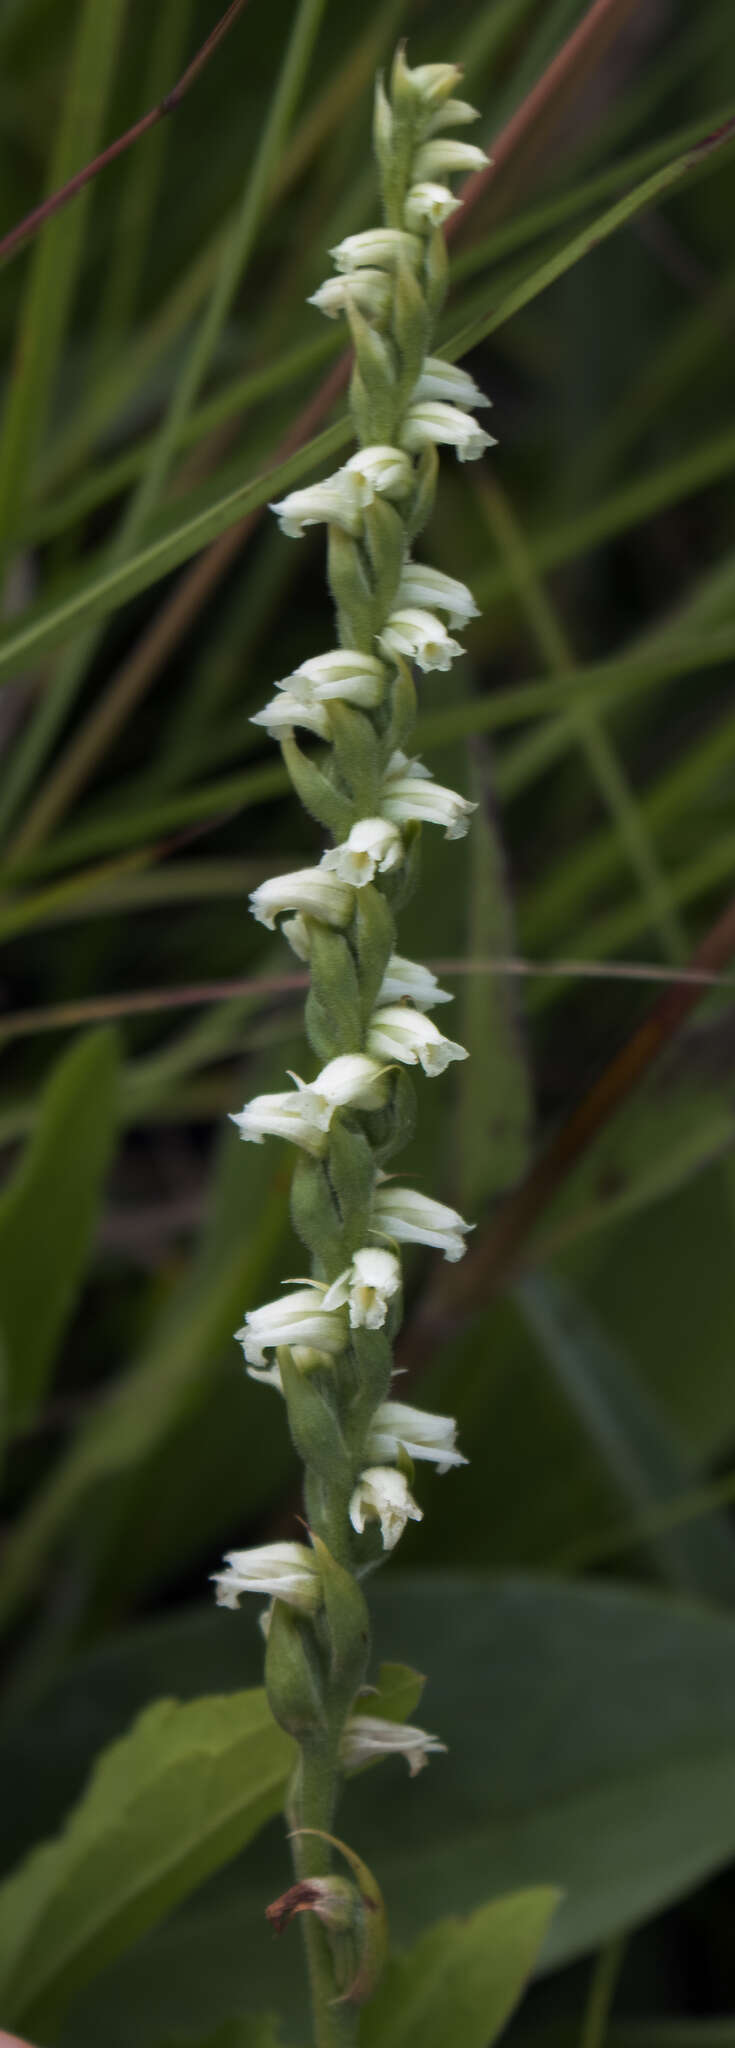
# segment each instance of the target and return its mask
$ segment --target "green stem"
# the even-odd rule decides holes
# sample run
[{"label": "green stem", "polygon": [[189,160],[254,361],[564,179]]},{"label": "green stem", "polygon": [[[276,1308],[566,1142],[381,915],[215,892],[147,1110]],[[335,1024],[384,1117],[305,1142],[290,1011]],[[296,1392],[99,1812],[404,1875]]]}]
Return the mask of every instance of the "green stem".
[{"label": "green stem", "polygon": [[[311,1747],[302,1751],[291,1802],[291,1816],[294,1829],[317,1829],[320,1833],[295,1835],[292,1843],[294,1867],[297,1879],[327,1876],[330,1866],[329,1844],[322,1838],[331,1828],[336,1792],[336,1773],[333,1750],[322,1752]],[[304,1912],[302,1921],[311,1997],[315,2048],[352,2048],[356,2040],[356,2013],[354,2008],[340,2003],[329,1940],[315,1913]]]}]

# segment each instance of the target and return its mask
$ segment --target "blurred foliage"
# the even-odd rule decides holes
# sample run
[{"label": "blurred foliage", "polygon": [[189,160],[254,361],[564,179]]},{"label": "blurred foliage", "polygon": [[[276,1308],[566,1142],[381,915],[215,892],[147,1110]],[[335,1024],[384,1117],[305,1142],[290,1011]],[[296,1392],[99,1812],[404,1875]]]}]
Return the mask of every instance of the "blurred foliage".
[{"label": "blurred foliage", "polygon": [[[265,874],[310,858],[320,843],[251,718],[278,677],[332,638],[318,534],[289,549],[261,515],[282,489],[327,469],[348,440],[340,398],[320,395],[344,340],[306,305],[337,237],[371,220],[371,75],[405,33],[413,62],[456,56],[498,171],[457,234],[441,345],[492,393],[500,447],[478,472],[444,466],[429,558],[470,583],[482,608],[457,677],[426,680],[420,744],[437,777],[479,798],[478,829],[462,847],[425,843],[423,885],[402,926],[405,951],[443,965],[473,1062],[422,1094],[419,1132],[400,1170],[479,1217],[475,1242],[496,1243],[527,1174],[661,994],[645,971],[676,975],[730,902],[734,864],[735,721],[727,678],[735,655],[732,383],[735,60],[731,0],[455,0],[450,22],[437,0],[250,0],[185,99],[4,268],[0,308],[0,808],[2,887],[0,1374],[4,1483],[2,1617],[8,1644],[0,1718],[7,1883],[0,1962],[5,2014],[49,2043],[264,2048],[305,2041],[299,1941],[264,1941],[262,1907],[286,1882],[281,1825],[243,1846],[281,1800],[284,1767],[259,1701],[263,1643],[251,1620],[210,1613],[205,1585],[223,1546],[297,1531],[296,1471],[278,1407],[243,1375],[231,1330],[303,1260],[288,1223],[289,1158],[228,1136],[226,1113],[305,1060],[293,959],[248,918],[247,891]],[[450,1746],[416,1787],[395,1760],[346,1790],[343,1829],[377,1869],[399,1945],[363,2047],[486,2048],[537,1968],[509,2041],[528,2048],[727,2048],[735,2039],[733,1949],[735,1578],[732,1361],[734,964],[723,949],[718,979],[547,1190],[512,1260],[498,1259],[459,1320],[420,1321],[435,1265],[406,1261],[419,1399],[458,1414],[467,1471],[419,1483],[425,1519],[373,1592],[378,1649],[427,1673],[425,1720]],[[217,21],[216,0],[5,0],[0,9],[0,184],[4,230],[161,98]],[[588,14],[600,31],[549,67]]]}]

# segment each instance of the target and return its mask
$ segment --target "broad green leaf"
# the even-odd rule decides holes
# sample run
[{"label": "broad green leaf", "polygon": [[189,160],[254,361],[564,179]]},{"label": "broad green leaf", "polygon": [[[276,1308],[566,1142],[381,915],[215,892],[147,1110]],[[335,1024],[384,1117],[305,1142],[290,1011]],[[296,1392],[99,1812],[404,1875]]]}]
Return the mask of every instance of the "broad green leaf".
[{"label": "broad green leaf", "polygon": [[[551,1272],[534,1271],[516,1283],[516,1297],[563,1394],[600,1451],[625,1502],[634,1513],[674,1501],[693,1489],[696,1475],[693,1466],[683,1457],[664,1417],[636,1377],[635,1370],[577,1293]],[[680,1589],[731,1604],[735,1598],[735,1543],[726,1517],[717,1515],[658,1537],[647,1547],[662,1574]]]},{"label": "broad green leaf", "polygon": [[84,1276],[104,1179],[114,1141],[118,1078],[117,1042],[109,1030],[82,1037],[58,1062],[43,1095],[39,1119],[22,1160],[0,1200],[0,1315],[7,1353],[9,1417],[12,1427],[28,1423],[37,1409]]},{"label": "broad green leaf", "polygon": [[[564,1892],[542,1955],[544,1969],[571,1959],[663,1909],[727,1862],[735,1848],[735,1623],[727,1616],[614,1584],[576,1585],[544,1578],[393,1571],[370,1587],[378,1653],[407,1656],[429,1675],[422,1718],[449,1746],[414,1783],[397,1760],[354,1781],[345,1792],[337,1825],[375,1871],[385,1895],[393,1940],[410,1945],[438,1916],[470,1913],[511,1889],[550,1885]],[[273,1993],[273,1953],[262,1937],[262,1899],[284,1889],[285,1855],[282,1837],[259,1841],[256,1866],[247,1858],[114,1969],[78,2005],[63,2042],[86,2048],[104,2033],[109,2048],[148,2044],[163,2031],[202,2029],[240,2009],[266,2008]],[[241,1631],[216,1613],[143,1626],[129,1641],[128,1669],[142,1700],[161,1663],[172,1685],[191,1691],[203,1675],[220,1690],[241,1682]],[[115,1729],[126,1656],[118,1649],[83,1659],[39,1712],[34,1743],[28,1722],[4,1740],[3,1768],[17,1801],[34,1797],[36,1745],[42,1756],[56,1730],[60,1769],[78,1739],[74,1699],[89,1726],[90,1700],[103,1699]],[[279,2007],[298,2016],[303,1999],[299,1945],[283,1942],[278,1959]],[[46,1797],[56,1796],[46,1761]],[[136,1696],[128,1681],[127,1711]]]},{"label": "broad green leaf", "polygon": [[446,1919],[431,1926],[409,1953],[392,1957],[374,1998],[363,2013],[360,2026],[360,2048],[457,2048],[490,2048],[523,1992],[559,1897],[551,1888],[538,1888],[495,1900],[464,1921]]},{"label": "broad green leaf", "polygon": [[75,1992],[246,1844],[281,1804],[294,1752],[292,1743],[274,1723],[263,1691],[182,1703],[163,1699],[147,1709],[131,1731],[101,1757],[88,1788],[58,1841],[35,1852],[1,1894],[0,1984],[6,2021],[41,2035],[53,2027]]},{"label": "broad green leaf", "polygon": [[194,2037],[189,2033],[168,2037],[158,2048],[280,2048],[281,2036],[277,2022],[270,2014],[259,2017],[236,2018],[204,2034]]}]

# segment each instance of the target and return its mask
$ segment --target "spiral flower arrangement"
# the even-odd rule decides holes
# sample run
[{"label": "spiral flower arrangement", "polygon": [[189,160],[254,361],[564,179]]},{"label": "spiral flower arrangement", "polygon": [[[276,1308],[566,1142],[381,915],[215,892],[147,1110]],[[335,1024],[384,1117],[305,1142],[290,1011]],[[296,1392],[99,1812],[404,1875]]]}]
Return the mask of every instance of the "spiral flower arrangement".
[{"label": "spiral flower arrangement", "polygon": [[[374,136],[383,198],[383,225],[348,237],[331,252],[336,270],[310,301],[327,317],[347,319],[355,351],[349,398],[359,449],[336,473],[273,506],[285,534],[297,538],[313,523],[327,525],[329,583],[336,609],[337,645],[284,677],[255,722],[279,741],[297,795],[333,841],[317,865],[267,880],[251,896],[252,913],[269,930],[279,929],[311,973],[305,1027],[320,1071],[273,1094],[256,1096],[234,1119],[245,1141],[285,1137],[298,1151],[291,1192],[293,1223],[310,1256],[311,1275],[248,1314],[239,1335],[249,1374],[283,1396],[292,1438],[303,1464],[307,1540],[229,1553],[216,1579],[217,1599],[232,1608],[247,1591],[267,1595],[265,1679],[273,1715],[300,1746],[289,1806],[298,1881],[274,1917],[304,1909],[318,2048],[352,2040],[355,2008],[375,1979],[375,1883],[349,1849],[350,1879],[333,1873],[331,1830],[340,1773],[399,1748],[414,1773],[440,1743],[420,1729],[396,1726],[363,1709],[370,1631],[361,1580],[422,1514],[413,1492],[415,1462],[431,1460],[442,1473],[462,1464],[453,1421],[392,1398],[393,1346],[401,1318],[401,1245],[428,1244],[459,1260],[470,1225],[452,1208],[389,1177],[386,1166],[413,1129],[414,1095],[407,1069],[435,1077],[467,1054],[428,1014],[451,999],[428,969],[396,952],[396,915],[416,882],[421,825],[437,824],[450,841],[466,833],[474,805],[438,783],[409,749],[416,711],[415,672],[446,671],[463,650],[455,635],[477,610],[466,585],[415,558],[413,549],[432,508],[442,443],[464,460],[478,459],[493,442],[473,416],[487,402],[467,372],[428,352],[447,284],[443,224],[460,204],[447,179],[487,163],[483,151],[444,133],[474,120],[476,111],[455,94],[461,74],[451,63],[408,67],[402,48],[394,61],[389,92],[377,81]],[[296,732],[315,735],[322,751],[305,752]]]}]

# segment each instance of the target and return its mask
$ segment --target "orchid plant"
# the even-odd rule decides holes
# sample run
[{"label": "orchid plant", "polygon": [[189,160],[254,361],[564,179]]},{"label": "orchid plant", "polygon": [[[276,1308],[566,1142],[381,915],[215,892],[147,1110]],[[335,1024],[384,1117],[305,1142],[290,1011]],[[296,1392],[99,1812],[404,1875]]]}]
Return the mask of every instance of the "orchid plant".
[{"label": "orchid plant", "polygon": [[[452,63],[409,67],[399,48],[388,90],[377,80],[374,133],[385,215],[381,226],[349,236],[331,251],[336,271],[311,300],[328,318],[346,318],[355,350],[349,399],[359,448],[336,473],[274,505],[283,533],[298,539],[311,524],[326,525],[329,582],[336,609],[337,645],[284,677],[255,721],[279,741],[296,793],[333,841],[316,866],[266,880],[251,895],[252,914],[269,930],[279,929],[311,973],[305,1025],[319,1071],[273,1094],[256,1096],[234,1118],[244,1141],[286,1138],[299,1153],[292,1183],[292,1221],[311,1258],[311,1273],[274,1301],[247,1311],[239,1336],[249,1374],[282,1396],[293,1441],[303,1462],[307,1539],[230,1552],[215,1580],[219,1603],[234,1608],[246,1591],[264,1595],[265,1677],[272,1715],[298,1744],[299,1760],[287,1801],[297,1882],[270,1912],[278,1925],[304,1911],[317,2048],[335,2048],[354,2039],[356,2006],[370,1995],[380,1962],[378,1890],[354,1852],[343,1848],[352,1876],[333,1871],[333,1828],[340,1774],[398,1749],[414,1774],[442,1743],[417,1727],[396,1727],[368,1711],[369,1620],[362,1581],[422,1514],[414,1493],[414,1463],[430,1459],[443,1474],[462,1464],[454,1421],[393,1398],[393,1348],[402,1315],[401,1245],[418,1242],[459,1260],[471,1225],[447,1205],[396,1181],[385,1170],[412,1130],[414,1100],[408,1068],[436,1078],[467,1053],[428,1014],[451,999],[427,968],[396,952],[396,915],[415,885],[421,825],[438,824],[449,841],[466,833],[474,806],[437,782],[409,749],[416,708],[415,671],[447,671],[463,649],[454,635],[477,611],[466,585],[415,558],[413,550],[432,508],[442,443],[463,461],[481,458],[493,441],[473,416],[487,402],[469,374],[429,352],[447,283],[443,224],[459,205],[448,178],[487,164],[484,151],[444,133],[473,121],[476,111],[456,94],[461,74]],[[298,734],[314,734],[324,751],[307,753]]]}]

